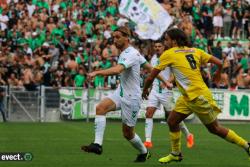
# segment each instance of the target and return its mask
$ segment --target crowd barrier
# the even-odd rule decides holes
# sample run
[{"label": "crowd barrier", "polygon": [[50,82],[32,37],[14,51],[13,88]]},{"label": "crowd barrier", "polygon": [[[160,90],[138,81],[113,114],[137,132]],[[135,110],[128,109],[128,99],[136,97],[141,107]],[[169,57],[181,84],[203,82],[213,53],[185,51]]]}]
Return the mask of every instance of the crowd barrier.
[{"label": "crowd barrier", "polygon": [[[35,91],[27,91],[23,88],[9,87],[4,87],[5,92],[4,101],[6,114],[9,121],[18,121],[49,122],[55,122],[65,120],[83,120],[89,121],[89,119],[95,117],[95,108],[98,103],[103,98],[114,92],[114,90],[88,89],[67,87],[61,88],[54,88],[41,86]],[[235,91],[231,91],[220,89],[212,89],[213,96],[222,112],[218,117],[219,120],[223,120],[250,121],[250,90]],[[145,118],[145,112],[147,104],[147,101],[142,101],[141,107],[138,118]],[[115,111],[107,114],[108,118],[120,119],[121,111]],[[159,119],[164,119],[164,112],[162,108],[156,111],[154,118]],[[180,95],[179,90],[173,90],[175,102]],[[196,117],[192,114],[187,120],[191,120]]]}]

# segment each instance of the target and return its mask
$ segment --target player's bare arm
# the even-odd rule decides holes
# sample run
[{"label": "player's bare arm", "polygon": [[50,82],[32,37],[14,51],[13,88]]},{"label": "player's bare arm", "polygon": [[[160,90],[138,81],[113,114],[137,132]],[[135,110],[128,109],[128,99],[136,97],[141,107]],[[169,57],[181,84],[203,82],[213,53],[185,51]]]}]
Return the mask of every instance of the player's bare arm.
[{"label": "player's bare arm", "polygon": [[[171,89],[173,85],[172,84],[172,83],[167,80],[163,80],[165,79],[159,74],[155,77],[157,78],[162,82],[163,86],[164,87],[168,87],[166,88]],[[143,66],[143,68],[147,70],[148,73],[152,72],[153,68],[151,64],[147,63],[146,62]]]},{"label": "player's bare arm", "polygon": [[142,98],[147,100],[148,98],[149,93],[149,89],[152,84],[154,80],[161,71],[162,70],[160,70],[153,68],[153,69],[150,74],[145,80],[143,91],[142,96]]},{"label": "player's bare arm", "polygon": [[174,77],[172,73],[170,77],[167,81],[166,81],[164,85],[160,85],[162,86],[162,88],[166,87],[171,90],[173,87]]},{"label": "player's bare arm", "polygon": [[211,63],[212,63],[216,65],[217,65],[218,68],[213,77],[213,81],[216,83],[220,83],[219,82],[221,78],[221,73],[223,66],[222,62],[217,58],[213,56],[212,56],[208,62]]},{"label": "player's bare arm", "polygon": [[115,66],[108,69],[97,71],[93,71],[95,72],[88,73],[88,78],[91,78],[89,79],[93,78],[98,75],[104,76],[115,75],[120,74],[125,68],[123,65],[119,64]]}]

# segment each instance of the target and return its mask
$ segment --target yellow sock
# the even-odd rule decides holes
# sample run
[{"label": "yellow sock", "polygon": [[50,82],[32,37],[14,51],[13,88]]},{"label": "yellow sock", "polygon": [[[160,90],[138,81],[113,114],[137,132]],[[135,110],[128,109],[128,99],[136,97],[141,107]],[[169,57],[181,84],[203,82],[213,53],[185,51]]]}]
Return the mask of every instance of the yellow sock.
[{"label": "yellow sock", "polygon": [[244,139],[235,133],[233,130],[229,129],[229,131],[226,137],[224,138],[228,141],[234,143],[241,147],[246,148],[244,149],[248,148],[248,142]]},{"label": "yellow sock", "polygon": [[179,131],[177,132],[170,132],[170,138],[172,150],[172,153],[177,154],[181,152],[181,132]]}]

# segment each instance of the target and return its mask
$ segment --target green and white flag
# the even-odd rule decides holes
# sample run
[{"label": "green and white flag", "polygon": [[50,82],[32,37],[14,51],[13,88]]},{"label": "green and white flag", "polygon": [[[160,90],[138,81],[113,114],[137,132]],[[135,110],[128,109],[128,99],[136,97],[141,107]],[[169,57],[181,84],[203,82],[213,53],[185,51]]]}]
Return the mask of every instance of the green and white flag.
[{"label": "green and white flag", "polygon": [[171,17],[168,13],[157,1],[153,0],[121,0],[119,7],[119,12],[131,20],[136,23],[136,29],[135,31],[141,39],[149,39],[156,40],[160,38],[167,29],[172,22],[172,18]]},{"label": "green and white flag", "polygon": [[87,101],[87,91],[82,89],[78,89],[74,90],[70,89],[61,89],[59,90],[60,98],[60,109],[61,117],[63,117],[65,119],[70,119],[68,120],[75,119],[81,119],[86,117],[86,114],[87,106],[82,102]]}]

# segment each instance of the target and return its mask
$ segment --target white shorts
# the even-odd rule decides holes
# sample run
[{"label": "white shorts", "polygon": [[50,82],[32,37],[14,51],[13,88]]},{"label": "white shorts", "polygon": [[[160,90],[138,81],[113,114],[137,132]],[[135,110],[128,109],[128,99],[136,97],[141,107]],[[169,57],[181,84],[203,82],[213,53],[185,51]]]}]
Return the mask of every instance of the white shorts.
[{"label": "white shorts", "polygon": [[223,27],[223,21],[222,16],[214,16],[213,19],[213,25],[216,27]]},{"label": "white shorts", "polygon": [[173,93],[172,92],[168,92],[160,93],[153,91],[152,90],[149,96],[148,103],[148,105],[146,106],[151,107],[157,107],[155,108],[160,109],[160,107],[161,103],[166,110],[167,111],[171,111],[173,110],[175,105],[174,106],[174,102]]},{"label": "white shorts", "polygon": [[121,114],[122,122],[128,126],[130,127],[134,127],[135,126],[137,121],[138,115],[140,109],[141,101],[142,101],[140,97],[132,97],[127,98],[125,97],[121,97],[120,94],[119,89],[112,94],[107,97],[108,98],[112,100],[116,105],[116,110],[120,110],[121,108]]}]

